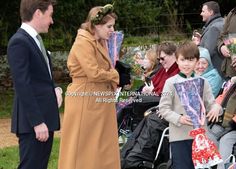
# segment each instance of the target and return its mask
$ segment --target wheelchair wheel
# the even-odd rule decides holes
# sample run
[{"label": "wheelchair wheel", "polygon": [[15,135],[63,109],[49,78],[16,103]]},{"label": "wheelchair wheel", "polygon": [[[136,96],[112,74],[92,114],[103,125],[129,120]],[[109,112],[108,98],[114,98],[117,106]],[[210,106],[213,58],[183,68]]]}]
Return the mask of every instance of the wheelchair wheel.
[{"label": "wheelchair wheel", "polygon": [[162,164],[158,165],[155,169],[167,169],[167,163],[160,163]]},{"label": "wheelchair wheel", "polygon": [[172,167],[167,163],[162,163],[160,164],[153,169],[172,169]]}]

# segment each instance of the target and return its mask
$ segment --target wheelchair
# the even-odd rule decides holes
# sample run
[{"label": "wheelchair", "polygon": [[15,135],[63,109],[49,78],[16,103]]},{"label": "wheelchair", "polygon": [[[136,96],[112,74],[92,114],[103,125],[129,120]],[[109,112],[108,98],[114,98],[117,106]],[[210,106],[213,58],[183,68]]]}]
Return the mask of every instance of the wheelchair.
[{"label": "wheelchair", "polygon": [[121,163],[122,169],[133,169],[131,168],[140,169],[171,169],[171,156],[169,142],[169,131],[168,122],[158,116],[159,106],[155,106],[150,108],[143,113],[144,118],[136,127],[134,131],[130,135],[128,139],[127,137],[127,141],[121,149]]},{"label": "wheelchair", "polygon": [[149,109],[158,105],[160,100],[160,97],[158,96],[138,96],[134,99],[137,100],[139,100],[139,102],[132,102],[126,106],[118,112],[117,112],[118,132],[120,148],[125,144],[127,140],[140,122],[143,119],[145,115],[144,113]]}]

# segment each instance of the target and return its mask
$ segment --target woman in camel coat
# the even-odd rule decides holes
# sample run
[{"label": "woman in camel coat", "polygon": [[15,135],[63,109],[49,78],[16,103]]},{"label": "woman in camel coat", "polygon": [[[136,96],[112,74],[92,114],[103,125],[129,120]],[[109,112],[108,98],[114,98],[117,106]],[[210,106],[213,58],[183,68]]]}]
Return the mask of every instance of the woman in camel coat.
[{"label": "woman in camel coat", "polygon": [[65,99],[65,109],[62,127],[59,161],[59,169],[120,169],[120,161],[117,128],[117,123],[115,109],[115,102],[114,93],[119,82],[119,74],[112,66],[108,54],[108,52],[103,42],[109,38],[110,33],[114,31],[114,27],[116,16],[113,12],[113,5],[107,5],[103,7],[96,7],[92,8],[85,23],[81,25],[81,29],[78,30],[78,33],[69,55],[67,65],[73,82],[68,86]]}]

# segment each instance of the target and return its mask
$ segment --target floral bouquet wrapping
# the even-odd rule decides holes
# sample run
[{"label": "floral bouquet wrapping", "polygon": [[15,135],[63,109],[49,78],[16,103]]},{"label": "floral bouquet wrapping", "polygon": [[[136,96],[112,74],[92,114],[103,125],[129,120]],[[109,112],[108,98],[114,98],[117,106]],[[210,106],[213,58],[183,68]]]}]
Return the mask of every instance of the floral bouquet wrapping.
[{"label": "floral bouquet wrapping", "polygon": [[140,50],[138,46],[137,48],[130,48],[122,58],[122,61],[131,65],[131,74],[134,79],[141,79],[144,72],[144,69],[143,69],[141,64],[140,63],[143,59],[143,54],[144,52]]},{"label": "floral bouquet wrapping", "polygon": [[108,50],[110,58],[114,67],[115,67],[115,64],[118,59],[119,61],[119,54],[121,47],[123,41],[124,35],[121,31],[114,31],[111,35],[109,39],[108,40]]},{"label": "floral bouquet wrapping", "polygon": [[205,129],[201,128],[201,126],[203,126],[205,122],[205,109],[202,98],[203,96],[204,80],[201,78],[198,78],[190,80],[179,83],[174,84],[175,88],[180,99],[181,103],[185,110],[188,116],[192,119],[193,125],[193,129],[190,133],[190,135],[194,138],[192,146],[192,158],[194,165],[195,169],[202,168],[208,168],[211,166],[213,166],[222,162],[222,160],[218,151],[217,148],[212,141],[208,139],[205,133]]},{"label": "floral bouquet wrapping", "polygon": [[224,42],[224,43],[228,48],[230,52],[231,59],[234,59],[232,58],[236,57],[236,33],[233,33],[229,34],[225,37]]}]

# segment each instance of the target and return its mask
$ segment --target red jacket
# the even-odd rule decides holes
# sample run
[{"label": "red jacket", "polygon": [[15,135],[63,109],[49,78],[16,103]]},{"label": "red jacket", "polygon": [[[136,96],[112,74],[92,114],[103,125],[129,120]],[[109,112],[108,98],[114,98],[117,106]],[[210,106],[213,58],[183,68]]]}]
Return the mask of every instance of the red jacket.
[{"label": "red jacket", "polygon": [[166,71],[162,66],[159,70],[152,79],[152,80],[154,87],[154,92],[159,95],[161,95],[165,82],[168,78],[173,76],[179,73],[179,69],[177,63],[174,63],[166,73]]}]

